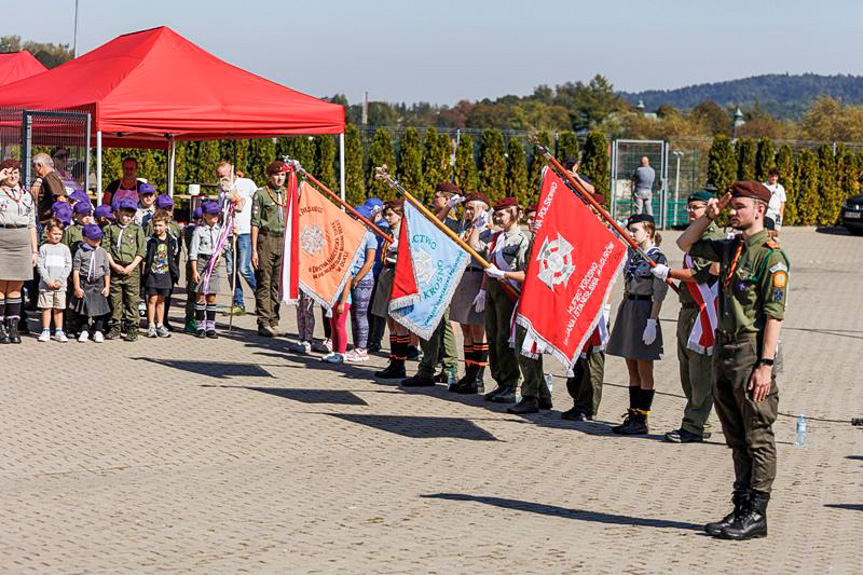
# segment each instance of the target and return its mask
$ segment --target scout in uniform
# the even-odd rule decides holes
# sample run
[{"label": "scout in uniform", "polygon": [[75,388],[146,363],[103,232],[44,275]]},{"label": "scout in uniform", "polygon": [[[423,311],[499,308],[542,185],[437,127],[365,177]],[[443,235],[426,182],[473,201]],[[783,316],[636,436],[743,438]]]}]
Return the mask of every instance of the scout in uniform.
[{"label": "scout in uniform", "polygon": [[[720,521],[707,524],[704,529],[712,535],[729,539],[748,539],[767,535],[766,510],[776,472],[776,449],[772,425],[778,414],[778,390],[773,366],[778,346],[788,290],[789,263],[786,256],[777,244],[768,238],[764,225],[765,214],[771,195],[766,187],[755,181],[741,181],[734,184],[721,200],[711,199],[704,215],[695,220],[678,239],[678,246],[692,257],[700,257],[720,263],[718,328],[714,358],[714,402],[727,444],[731,448],[735,472],[732,512]],[[742,233],[730,239],[704,239],[703,235],[711,223],[730,204],[730,226]]]},{"label": "scout in uniform", "polygon": [[146,254],[146,239],[142,228],[133,221],[137,208],[136,203],[129,198],[121,198],[117,203],[116,221],[105,228],[102,243],[103,248],[107,251],[109,264],[111,271],[111,283],[110,296],[112,311],[110,330],[105,339],[117,339],[122,334],[124,339],[131,342],[137,340],[140,320],[138,310],[140,299],[140,271],[139,266]]},{"label": "scout in uniform", "polygon": [[188,257],[190,247],[195,228],[200,225],[203,215],[202,206],[197,206],[193,211],[191,215],[192,221],[187,224],[183,229],[183,234],[182,241],[187,253],[187,258],[185,267],[186,289],[186,299],[184,319],[185,321],[184,332],[193,334],[197,333],[197,322],[195,318],[195,311],[197,295],[196,290],[197,286],[192,277],[193,262]]},{"label": "scout in uniform", "polygon": [[493,220],[503,230],[493,234],[487,244],[479,240],[480,230],[475,227],[471,234],[469,244],[478,247],[480,252],[493,266],[486,269],[487,278],[483,280],[485,299],[476,299],[476,312],[485,312],[485,326],[488,344],[491,375],[497,384],[497,388],[484,396],[486,400],[499,403],[514,403],[520,377],[518,353],[510,344],[512,315],[518,300],[504,290],[502,282],[507,282],[514,291],[518,289],[517,277],[523,278],[529,253],[530,237],[519,226],[519,209],[515,197],[506,197],[494,206]]},{"label": "scout in uniform", "polygon": [[[72,209],[73,215],[73,221],[71,225],[65,228],[62,241],[69,249],[73,258],[83,242],[83,228],[91,222],[93,208],[88,199],[77,199]],[[81,320],[78,313],[70,306],[66,313],[65,325],[67,335],[76,336],[80,333]],[[74,290],[72,282],[68,282],[67,295],[67,301],[71,301]],[[70,200],[77,194],[84,194],[80,190],[70,195]]]},{"label": "scout in uniform", "polygon": [[259,336],[274,337],[277,333],[279,321],[280,275],[283,253],[287,195],[285,186],[287,167],[282,161],[273,161],[267,168],[268,182],[266,186],[257,190],[252,198],[251,235],[252,249],[251,260],[252,266],[256,271],[256,288],[255,292],[258,329]]},{"label": "scout in uniform", "polygon": [[[197,324],[196,337],[214,339],[218,337],[215,330],[216,304],[216,298],[220,288],[220,277],[219,272],[222,256],[229,246],[225,242],[219,250],[218,243],[223,231],[219,221],[221,210],[217,202],[204,202],[202,206],[203,223],[195,227],[189,249],[189,260],[192,265],[192,278],[196,284],[196,298],[195,317]],[[212,265],[212,274],[207,278],[207,270]]]},{"label": "scout in uniform", "polygon": [[[661,263],[650,271],[662,281],[669,277],[682,281],[679,297],[681,305],[677,325],[677,350],[682,388],[687,400],[680,428],[666,433],[664,437],[666,441],[677,443],[701,442],[710,435],[708,420],[713,404],[712,346],[693,350],[689,340],[700,314],[700,307],[693,293],[699,294],[697,285],[704,287],[708,293],[716,283],[719,265],[703,258],[694,258],[689,255],[684,258],[685,269],[670,269]],[[713,190],[696,191],[689,196],[687,208],[691,222],[705,214],[708,200],[715,197]],[[703,234],[702,239],[722,239],[726,236],[712,221]],[[713,301],[704,301],[705,305],[713,305]]]},{"label": "scout in uniform", "polygon": [[95,223],[103,230],[114,220],[114,215],[111,206],[108,204],[102,204],[95,208],[94,213]]}]

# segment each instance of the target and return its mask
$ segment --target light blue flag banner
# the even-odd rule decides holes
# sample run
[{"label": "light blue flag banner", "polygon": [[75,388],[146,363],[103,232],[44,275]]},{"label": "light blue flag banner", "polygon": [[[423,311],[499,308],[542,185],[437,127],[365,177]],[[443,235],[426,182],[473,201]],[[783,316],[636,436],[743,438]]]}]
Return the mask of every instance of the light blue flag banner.
[{"label": "light blue flag banner", "polygon": [[428,340],[436,329],[451,300],[471,257],[467,253],[409,202],[405,202],[398,242],[398,252],[389,308],[390,317],[421,338]]}]

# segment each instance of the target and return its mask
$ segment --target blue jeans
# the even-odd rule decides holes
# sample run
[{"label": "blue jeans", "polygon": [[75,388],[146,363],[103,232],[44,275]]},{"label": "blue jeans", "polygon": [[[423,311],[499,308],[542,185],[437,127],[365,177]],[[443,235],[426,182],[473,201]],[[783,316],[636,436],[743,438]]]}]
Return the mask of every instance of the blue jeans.
[{"label": "blue jeans", "polygon": [[225,258],[229,283],[234,291],[233,300],[233,305],[244,307],[244,300],[243,291],[239,277],[242,276],[253,292],[256,290],[256,281],[254,273],[251,266],[251,234],[246,233],[237,235],[236,242],[239,265],[238,270],[238,282],[233,286],[234,268],[234,259],[233,249],[230,249],[225,252]]}]

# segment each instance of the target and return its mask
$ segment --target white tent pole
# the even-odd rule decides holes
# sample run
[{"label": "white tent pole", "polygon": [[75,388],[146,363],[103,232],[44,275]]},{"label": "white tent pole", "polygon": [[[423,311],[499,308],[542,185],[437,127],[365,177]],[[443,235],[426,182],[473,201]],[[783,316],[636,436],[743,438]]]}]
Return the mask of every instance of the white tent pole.
[{"label": "white tent pole", "polygon": [[343,133],[339,135],[339,147],[340,153],[339,157],[340,161],[340,194],[343,201],[345,200],[345,191],[346,183],[345,176],[346,178],[345,169],[345,134]]},{"label": "white tent pole", "polygon": [[174,195],[175,166],[176,160],[176,141],[174,137],[170,135],[169,140],[168,170],[167,179],[167,192],[172,198]]},{"label": "white tent pole", "polygon": [[102,182],[102,133],[100,129],[96,133],[96,174],[97,204],[101,205],[103,197]]}]

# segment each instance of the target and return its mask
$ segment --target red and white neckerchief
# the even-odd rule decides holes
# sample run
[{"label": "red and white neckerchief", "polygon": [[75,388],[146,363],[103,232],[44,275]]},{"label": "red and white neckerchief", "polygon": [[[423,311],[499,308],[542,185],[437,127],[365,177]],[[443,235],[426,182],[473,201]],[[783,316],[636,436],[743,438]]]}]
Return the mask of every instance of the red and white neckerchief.
[{"label": "red and white neckerchief", "polygon": [[[694,324],[687,342],[687,348],[701,354],[712,355],[715,338],[715,332],[718,327],[718,281],[711,286],[705,283],[688,282],[684,284],[699,308],[698,317]],[[684,267],[691,270],[694,266],[694,262],[688,254],[684,258]]]}]

